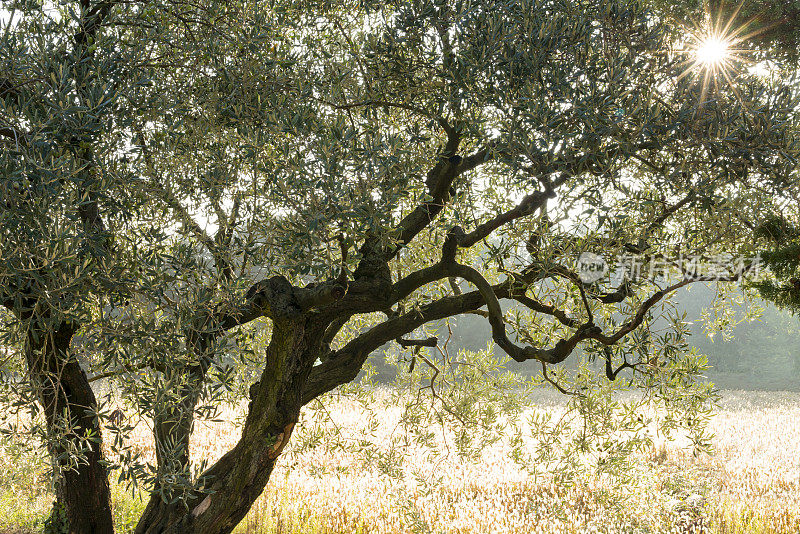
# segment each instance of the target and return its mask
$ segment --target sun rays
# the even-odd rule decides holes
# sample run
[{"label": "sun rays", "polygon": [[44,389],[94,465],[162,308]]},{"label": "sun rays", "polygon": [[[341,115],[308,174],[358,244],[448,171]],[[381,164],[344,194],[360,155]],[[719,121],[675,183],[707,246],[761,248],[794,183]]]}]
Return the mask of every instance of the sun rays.
[{"label": "sun rays", "polygon": [[751,64],[750,51],[742,45],[745,41],[763,31],[763,29],[752,31],[751,20],[740,24],[734,24],[744,2],[740,2],[728,17],[724,17],[722,11],[715,13],[706,10],[703,22],[694,22],[688,32],[686,41],[683,48],[686,58],[680,78],[690,75],[700,75],[700,106],[704,104],[709,93],[714,91],[724,85],[734,92],[736,98],[741,100],[732,79],[746,70]]}]

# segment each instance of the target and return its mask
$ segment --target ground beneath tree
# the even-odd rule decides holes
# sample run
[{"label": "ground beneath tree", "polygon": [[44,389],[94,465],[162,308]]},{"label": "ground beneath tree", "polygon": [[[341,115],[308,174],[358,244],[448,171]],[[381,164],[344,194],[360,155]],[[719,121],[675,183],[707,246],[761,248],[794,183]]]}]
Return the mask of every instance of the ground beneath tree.
[{"label": "ground beneath tree", "polygon": [[[536,481],[506,458],[501,444],[484,451],[479,463],[451,458],[433,463],[425,449],[412,446],[394,453],[388,444],[383,458],[366,458],[357,451],[359,442],[390,443],[398,436],[397,413],[387,415],[378,429],[365,428],[360,406],[341,402],[326,405],[331,418],[342,430],[343,439],[335,447],[311,446],[300,438],[284,456],[268,489],[239,527],[239,533],[363,533],[388,534],[417,532],[478,533],[664,532],[767,533],[797,533],[800,529],[800,397],[793,392],[724,391],[720,412],[710,421],[717,453],[695,457],[675,443],[659,443],[642,457],[635,487],[612,488],[601,480],[587,478],[569,487],[560,487],[542,479]],[[47,490],[41,458],[11,446],[0,460],[0,533],[22,534],[39,530],[52,498]],[[226,412],[226,422],[201,422],[194,440],[194,457],[212,461],[235,443],[239,433],[232,421],[241,414],[233,409]],[[144,504],[118,485],[114,488],[115,516],[119,532],[129,532]],[[147,425],[141,424],[134,435],[135,445],[144,456],[153,455]],[[562,399],[545,394],[536,409],[558,410]]]}]

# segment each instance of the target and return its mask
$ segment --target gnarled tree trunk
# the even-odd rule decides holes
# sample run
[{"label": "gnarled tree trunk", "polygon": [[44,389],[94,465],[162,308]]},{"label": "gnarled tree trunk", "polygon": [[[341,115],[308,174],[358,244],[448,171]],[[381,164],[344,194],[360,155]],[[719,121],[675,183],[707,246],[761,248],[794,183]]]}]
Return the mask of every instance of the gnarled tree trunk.
[{"label": "gnarled tree trunk", "polygon": [[[57,504],[65,510],[70,534],[114,534],[108,476],[101,450],[101,429],[97,418],[93,415],[97,402],[86,375],[76,360],[69,355],[69,344],[77,327],[63,323],[54,328],[35,328],[35,320],[29,332],[26,348],[26,358],[31,379],[37,389],[44,411],[48,433],[55,436],[68,420],[71,431],[52,445],[50,452],[63,470],[63,476],[57,480]],[[69,448],[83,448],[83,456],[75,467],[71,468],[63,457]]]},{"label": "gnarled tree trunk", "polygon": [[272,337],[267,352],[265,368],[260,379],[251,390],[251,404],[241,437],[237,445],[204,473],[198,482],[199,489],[184,505],[172,506],[153,494],[146,514],[140,519],[136,530],[137,534],[195,533],[200,534],[222,534],[231,532],[243,518],[264,489],[274,468],[277,459],[289,439],[302,407],[302,392],[309,373],[318,354],[321,328],[302,316],[274,321]]}]

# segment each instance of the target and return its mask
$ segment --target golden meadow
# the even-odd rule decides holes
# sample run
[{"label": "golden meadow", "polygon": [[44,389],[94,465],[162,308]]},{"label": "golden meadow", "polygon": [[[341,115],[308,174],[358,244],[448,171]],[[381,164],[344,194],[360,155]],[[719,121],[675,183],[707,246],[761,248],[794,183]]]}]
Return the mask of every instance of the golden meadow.
[{"label": "golden meadow", "polygon": [[[401,410],[396,406],[380,406],[379,426],[369,422],[364,406],[343,396],[329,399],[324,406],[311,407],[305,417],[304,428],[284,454],[268,488],[236,531],[242,533],[574,533],[800,533],[800,393],[723,391],[720,407],[710,422],[715,453],[695,455],[680,441],[666,442],[655,435],[652,446],[637,453],[634,482],[619,486],[600,476],[587,475],[565,486],[543,476],[533,476],[508,459],[508,441],[503,439],[481,451],[478,459],[466,459],[446,452],[446,439],[442,438],[443,455],[431,456],[430,449],[402,439]],[[51,504],[43,455],[11,443],[0,458],[0,532],[17,534],[40,531]],[[239,437],[236,422],[242,411],[229,406],[216,421],[199,421],[193,440],[193,458],[213,461],[231,447]],[[132,532],[144,501],[117,483],[114,487],[115,516],[118,532]],[[136,422],[129,444],[147,460],[154,456],[150,431],[145,422]],[[543,394],[529,410],[553,413],[563,408],[563,398]],[[381,458],[368,460],[345,444],[367,440],[385,453]],[[341,432],[335,443],[325,443],[320,427],[335,427]],[[374,403],[382,403],[380,392],[373,397]]]}]

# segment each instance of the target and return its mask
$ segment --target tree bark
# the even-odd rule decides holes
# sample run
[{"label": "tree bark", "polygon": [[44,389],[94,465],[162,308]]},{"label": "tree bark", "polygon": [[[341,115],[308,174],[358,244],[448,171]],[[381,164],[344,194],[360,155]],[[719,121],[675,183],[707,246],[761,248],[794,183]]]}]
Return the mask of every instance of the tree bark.
[{"label": "tree bark", "polygon": [[193,423],[194,410],[200,395],[200,384],[203,377],[190,372],[186,378],[189,382],[181,387],[178,402],[157,412],[154,419],[154,437],[157,467],[157,482],[139,523],[163,527],[162,523],[185,512],[185,507],[180,501],[172,502],[164,502],[163,497],[170,499],[179,497],[161,483],[164,477],[171,474],[180,474],[188,479],[190,463],[189,447]]},{"label": "tree bark", "polygon": [[[54,328],[37,328],[34,321],[29,331],[26,349],[26,358],[32,382],[37,389],[44,412],[48,433],[55,437],[67,419],[72,430],[49,447],[54,460],[64,470],[56,485],[56,503],[65,509],[70,534],[114,534],[113,521],[107,469],[103,462],[101,428],[97,419],[93,414],[97,405],[96,398],[85,373],[76,360],[69,355],[69,344],[77,328],[71,324],[61,323]],[[83,456],[76,467],[69,468],[66,458],[68,447],[83,449]]]},{"label": "tree bark", "polygon": [[[201,395],[202,384],[213,355],[213,348],[218,335],[214,334],[203,334],[196,336],[188,336],[187,343],[193,347],[199,359],[199,365],[163,371],[173,374],[168,381],[178,384],[177,403],[168,397],[157,407],[154,419],[154,437],[157,466],[157,482],[138,525],[147,525],[155,531],[165,528],[174,518],[182,516],[185,512],[185,506],[179,499],[184,495],[177,495],[162,482],[165,476],[175,475],[190,480],[190,440],[193,429],[194,411]],[[165,497],[169,500],[174,502],[164,502]]]},{"label": "tree bark", "polygon": [[197,491],[183,503],[173,507],[154,494],[146,514],[139,520],[136,534],[229,534],[243,518],[264,489],[274,468],[277,459],[289,439],[302,407],[302,391],[313,364],[319,354],[324,324],[313,325],[306,317],[301,317],[274,320],[272,337],[267,351],[265,368],[259,380],[251,389],[251,403],[241,437],[236,446],[199,477]]}]

